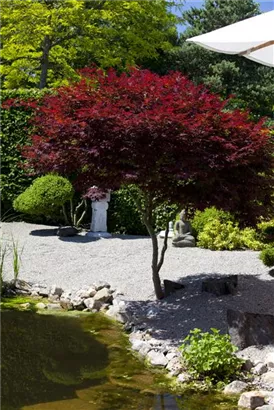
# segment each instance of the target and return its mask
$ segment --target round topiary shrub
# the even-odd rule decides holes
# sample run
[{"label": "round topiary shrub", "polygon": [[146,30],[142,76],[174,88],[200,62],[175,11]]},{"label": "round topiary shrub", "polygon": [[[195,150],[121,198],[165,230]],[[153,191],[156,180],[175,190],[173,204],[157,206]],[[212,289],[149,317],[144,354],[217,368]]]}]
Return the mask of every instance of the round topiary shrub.
[{"label": "round topiary shrub", "polygon": [[37,178],[33,181],[32,185],[28,188],[14,200],[13,204],[14,210],[31,215],[41,215],[50,216],[58,210],[68,201],[74,196],[74,189],[68,179],[54,174],[51,174]]},{"label": "round topiary shrub", "polygon": [[269,247],[265,249],[260,253],[260,258],[264,264],[268,267],[273,267],[274,265],[274,247]]}]

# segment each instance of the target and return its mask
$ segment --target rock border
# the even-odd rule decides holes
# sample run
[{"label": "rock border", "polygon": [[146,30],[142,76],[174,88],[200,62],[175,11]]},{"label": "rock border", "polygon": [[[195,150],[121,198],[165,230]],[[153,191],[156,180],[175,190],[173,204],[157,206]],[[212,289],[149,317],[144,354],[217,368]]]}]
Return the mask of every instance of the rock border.
[{"label": "rock border", "polygon": [[[49,287],[42,284],[33,284],[20,280],[4,283],[6,296],[29,296],[37,300],[36,309],[60,310],[75,310],[89,312],[102,312],[111,318],[123,324],[125,330],[130,333],[129,338],[132,350],[138,354],[141,358],[146,360],[153,366],[167,370],[169,376],[176,377],[178,383],[187,383],[193,381],[191,375],[187,373],[182,364],[179,348],[170,345],[162,340],[154,339],[150,334],[150,330],[138,318],[138,312],[130,311],[126,302],[122,299],[123,293],[111,288],[110,283],[102,282],[85,286],[78,290],[65,290],[55,284]],[[274,345],[273,350],[261,361],[252,360],[243,352],[237,352],[237,355],[245,360],[243,370],[249,374],[248,381],[235,380],[224,388],[223,394],[241,394],[238,406],[249,409],[274,410]],[[148,315],[154,315],[153,308],[149,308]],[[29,303],[20,305],[28,309]],[[46,297],[48,302],[43,301]]]}]

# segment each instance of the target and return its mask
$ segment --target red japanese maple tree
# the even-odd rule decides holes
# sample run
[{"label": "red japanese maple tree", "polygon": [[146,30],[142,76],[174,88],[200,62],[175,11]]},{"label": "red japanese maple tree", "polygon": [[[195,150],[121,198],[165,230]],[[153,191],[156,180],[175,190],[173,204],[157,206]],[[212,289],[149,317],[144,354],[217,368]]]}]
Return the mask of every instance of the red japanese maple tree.
[{"label": "red japanese maple tree", "polygon": [[152,276],[157,298],[163,297],[160,281],[159,271],[163,263],[167,242],[166,238],[160,256],[156,234],[153,228],[153,208],[165,200],[200,208],[212,205],[247,215],[262,214],[273,192],[273,147],[268,130],[263,127],[263,119],[257,123],[250,121],[247,113],[236,110],[227,112],[225,102],[201,86],[196,86],[180,73],[174,72],[162,77],[145,70],[134,69],[127,73],[119,75],[112,69],[106,73],[95,68],[83,70],[80,82],[58,89],[54,95],[44,97],[43,104],[36,108],[34,123],[36,131],[32,138],[32,145],[24,147],[23,152],[29,163],[38,173],[54,172],[74,178],[75,186],[84,193],[95,184],[101,189],[116,189],[125,184],[136,184],[142,196],[135,199],[153,243]]}]

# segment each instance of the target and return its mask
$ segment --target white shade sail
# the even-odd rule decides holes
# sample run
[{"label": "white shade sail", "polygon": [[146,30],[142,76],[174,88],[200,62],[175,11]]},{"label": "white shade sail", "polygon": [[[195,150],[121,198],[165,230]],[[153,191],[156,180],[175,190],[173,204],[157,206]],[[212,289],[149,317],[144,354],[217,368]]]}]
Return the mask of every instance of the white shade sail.
[{"label": "white shade sail", "polygon": [[222,53],[231,54],[238,54],[256,62],[267,66],[274,67],[274,10],[245,20],[229,25],[211,32],[194,37],[187,40],[189,42],[193,42],[207,49]]}]

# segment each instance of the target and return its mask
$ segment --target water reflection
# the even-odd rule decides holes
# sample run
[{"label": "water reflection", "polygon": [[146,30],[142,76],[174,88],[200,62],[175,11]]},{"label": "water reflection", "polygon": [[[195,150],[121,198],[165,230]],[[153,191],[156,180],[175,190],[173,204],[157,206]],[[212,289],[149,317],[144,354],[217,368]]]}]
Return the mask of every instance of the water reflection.
[{"label": "water reflection", "polygon": [[163,386],[166,382],[162,375],[149,372],[139,360],[134,357],[128,349],[127,339],[116,325],[101,315],[82,314],[78,317],[63,315],[40,314],[11,310],[2,312],[2,410],[9,410],[163,410],[235,410],[234,403],[216,395],[200,395],[194,392],[176,396],[163,391]]}]

